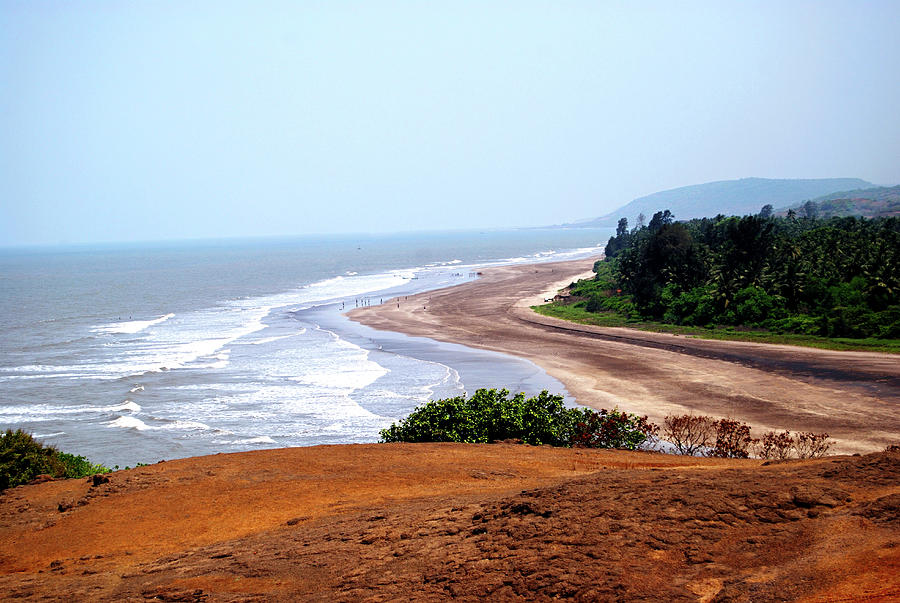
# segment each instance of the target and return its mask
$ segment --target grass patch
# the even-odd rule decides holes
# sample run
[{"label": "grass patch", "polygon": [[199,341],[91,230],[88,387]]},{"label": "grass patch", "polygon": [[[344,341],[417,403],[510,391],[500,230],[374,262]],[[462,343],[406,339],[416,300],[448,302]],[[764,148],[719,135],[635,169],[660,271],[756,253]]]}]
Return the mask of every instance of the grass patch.
[{"label": "grass patch", "polygon": [[533,310],[540,314],[581,324],[593,325],[605,327],[624,327],[653,332],[669,333],[706,339],[781,344],[844,351],[867,351],[900,354],[900,340],[892,339],[866,339],[828,338],[809,335],[784,333],[780,334],[764,330],[730,326],[726,327],[706,327],[684,326],[629,318],[616,312],[587,312],[584,302],[569,304],[553,302],[545,305],[532,306]]}]

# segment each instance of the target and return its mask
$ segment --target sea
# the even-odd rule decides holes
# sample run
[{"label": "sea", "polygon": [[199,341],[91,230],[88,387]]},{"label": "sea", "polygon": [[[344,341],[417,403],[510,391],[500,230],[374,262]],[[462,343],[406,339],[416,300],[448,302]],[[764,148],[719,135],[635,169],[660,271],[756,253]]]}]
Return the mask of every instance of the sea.
[{"label": "sea", "polygon": [[0,429],[25,429],[41,441],[114,468],[200,455],[279,447],[376,442],[380,431],[427,401],[495,387],[535,394],[545,389],[568,396],[564,386],[528,360],[369,328],[348,320],[346,310],[387,302],[389,298],[464,283],[489,266],[585,258],[599,254],[612,229],[530,229],[518,230],[357,235],[0,249]]}]

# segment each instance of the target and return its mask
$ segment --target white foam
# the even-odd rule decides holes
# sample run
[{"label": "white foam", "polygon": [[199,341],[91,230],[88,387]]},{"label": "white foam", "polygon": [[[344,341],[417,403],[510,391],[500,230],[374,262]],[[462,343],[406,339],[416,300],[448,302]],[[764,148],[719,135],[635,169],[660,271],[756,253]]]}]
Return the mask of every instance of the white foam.
[{"label": "white foam", "polygon": [[539,263],[560,261],[581,258],[599,254],[604,250],[604,246],[598,244],[598,246],[561,250],[550,250],[540,251],[528,256],[522,256],[506,258],[477,263],[462,265],[457,268],[467,268],[476,269],[485,267],[529,263]]},{"label": "white foam", "polygon": [[50,420],[61,415],[72,415],[98,413],[110,413],[126,411],[137,412],[141,410],[141,406],[129,400],[122,403],[108,406],[81,406],[42,404],[7,406],[0,406],[0,417],[5,422],[14,422],[11,417],[23,417],[17,420],[36,421]]},{"label": "white foam", "polygon": [[[394,274],[385,273],[373,275],[345,277],[339,276],[310,284],[294,291],[273,295],[226,301],[222,306],[190,313],[173,322],[170,329],[153,335],[149,342],[141,342],[130,354],[129,363],[122,363],[118,366],[107,365],[110,370],[118,373],[139,374],[152,371],[184,368],[194,362],[207,357],[216,360],[203,368],[225,368],[229,358],[216,352],[234,342],[266,327],[263,320],[273,309],[317,301],[326,301],[392,287],[405,283],[410,279]],[[254,343],[268,343],[279,338],[265,338]],[[302,330],[292,336],[306,332]]]},{"label": "white foam", "polygon": [[194,430],[213,430],[215,429],[206,424],[196,421],[185,421],[177,420],[172,423],[157,427],[160,429],[171,429]]},{"label": "white foam", "polygon": [[270,437],[266,436],[259,436],[261,437],[256,437],[244,439],[240,439],[232,441],[231,444],[274,444],[277,442]]},{"label": "white foam", "polygon": [[[330,341],[321,343],[314,348],[286,351],[281,355],[286,358],[288,354],[299,361],[291,369],[288,379],[297,383],[331,390],[338,396],[347,395],[370,384],[391,371],[368,359],[370,353],[357,345],[342,339],[335,333],[317,326],[316,331],[328,337]],[[360,412],[369,412],[354,404]]]},{"label": "white foam", "polygon": [[122,416],[106,423],[106,426],[127,429],[134,429],[138,431],[159,430],[190,430],[213,431],[218,431],[203,423],[195,421],[184,421],[178,420],[162,425],[152,426],[133,416]]},{"label": "white foam", "polygon": [[134,393],[142,391],[144,391],[144,386],[142,385],[138,385],[136,386],[135,386],[129,390],[129,393]]},{"label": "white foam", "polygon": [[45,372],[58,371],[66,367],[50,365],[22,365],[24,366],[10,367],[0,367],[0,371],[9,372]]},{"label": "white foam", "polygon": [[64,435],[67,433],[64,431],[58,431],[60,432],[56,432],[45,434],[33,434],[33,438],[37,439],[44,438],[56,437],[57,436]]},{"label": "white foam", "polygon": [[138,418],[129,416],[123,416],[107,423],[108,427],[113,427],[127,429],[134,429],[138,431],[144,431],[152,428]]},{"label": "white foam", "polygon": [[176,316],[171,313],[155,319],[147,320],[129,321],[112,323],[92,328],[92,332],[111,334],[136,334],[152,326],[166,321]]},{"label": "white foam", "polygon": [[306,328],[301,328],[300,330],[294,333],[286,335],[269,337],[257,340],[251,341],[248,343],[255,345],[259,345],[271,343],[276,341],[293,337],[306,333]]}]

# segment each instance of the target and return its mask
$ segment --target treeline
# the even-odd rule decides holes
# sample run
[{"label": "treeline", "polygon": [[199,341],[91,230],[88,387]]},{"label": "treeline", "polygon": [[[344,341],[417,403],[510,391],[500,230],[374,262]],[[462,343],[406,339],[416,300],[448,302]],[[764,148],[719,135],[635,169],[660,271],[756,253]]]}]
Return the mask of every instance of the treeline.
[{"label": "treeline", "polygon": [[617,230],[606,247],[606,261],[595,266],[597,278],[574,287],[573,294],[589,298],[586,309],[592,312],[614,310],[634,317],[686,325],[741,325],[764,328],[779,333],[789,332],[831,337],[900,339],[900,221],[897,217],[869,219],[853,217],[818,219],[810,211],[801,217],[790,211],[787,217],[773,217],[769,205],[759,215],[706,218],[677,223],[669,210],[656,213],[649,222],[629,230],[626,218],[620,219]]}]

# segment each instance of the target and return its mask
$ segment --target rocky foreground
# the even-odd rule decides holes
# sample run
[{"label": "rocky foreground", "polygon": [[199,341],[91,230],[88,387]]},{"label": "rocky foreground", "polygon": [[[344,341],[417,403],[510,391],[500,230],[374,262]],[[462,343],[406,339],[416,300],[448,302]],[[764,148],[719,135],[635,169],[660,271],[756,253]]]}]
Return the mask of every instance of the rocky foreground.
[{"label": "rocky foreground", "polygon": [[55,481],[11,489],[0,495],[0,586],[5,598],[36,600],[155,600],[178,601],[362,600],[525,599],[704,601],[884,601],[900,599],[900,452],[774,463],[694,458],[649,453],[556,449],[515,445],[397,444],[300,448],[183,459],[111,474],[108,479]]}]

